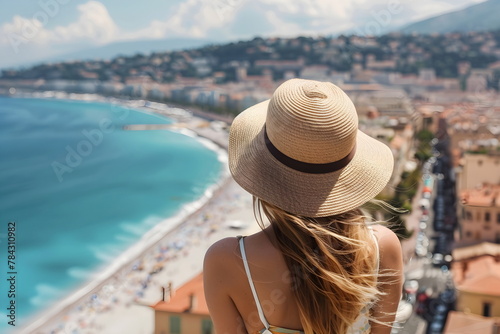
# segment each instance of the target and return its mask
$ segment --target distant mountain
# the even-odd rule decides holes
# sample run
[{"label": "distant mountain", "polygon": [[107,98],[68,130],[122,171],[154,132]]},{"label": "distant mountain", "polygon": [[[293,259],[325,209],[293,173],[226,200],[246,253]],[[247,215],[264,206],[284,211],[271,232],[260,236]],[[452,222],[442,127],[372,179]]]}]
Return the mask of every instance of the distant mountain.
[{"label": "distant mountain", "polygon": [[444,14],[408,25],[398,30],[404,33],[420,33],[425,34],[436,33],[459,32],[480,31],[484,31],[500,29],[500,0],[490,0],[456,11]]},{"label": "distant mountain", "polygon": [[213,43],[212,41],[201,39],[186,39],[177,38],[173,39],[149,40],[111,43],[103,46],[79,51],[55,57],[52,61],[82,60],[91,59],[110,59],[119,55],[124,55],[131,56],[138,53],[147,54],[156,51],[169,51],[196,48]]},{"label": "distant mountain", "polygon": [[75,52],[60,55],[37,61],[30,64],[22,63],[23,67],[27,67],[43,63],[48,63],[68,61],[81,60],[111,59],[119,55],[132,56],[138,53],[147,54],[157,51],[176,51],[186,49],[198,48],[215,42],[213,41],[203,39],[173,38],[172,39],[148,40],[111,43],[103,46],[85,49]]}]

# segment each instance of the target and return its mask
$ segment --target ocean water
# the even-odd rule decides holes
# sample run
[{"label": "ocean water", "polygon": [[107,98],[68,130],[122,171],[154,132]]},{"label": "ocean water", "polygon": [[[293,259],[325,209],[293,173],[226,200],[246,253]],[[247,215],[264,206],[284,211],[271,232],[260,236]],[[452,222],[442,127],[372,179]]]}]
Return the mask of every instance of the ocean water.
[{"label": "ocean water", "polygon": [[[113,104],[47,99],[27,99],[0,97],[0,333],[9,327],[9,308],[13,299],[16,309],[16,328],[23,326],[32,315],[46,309],[91,278],[98,269],[109,264],[164,218],[174,216],[187,204],[199,199],[220,177],[222,165],[215,151],[208,148],[195,138],[167,130],[126,131],[121,128],[127,124],[156,124],[171,123],[169,119]],[[9,222],[15,222],[15,231],[11,228],[10,241],[15,237],[15,258],[10,269],[8,261]],[[14,296],[9,296],[10,282],[14,282]]]}]

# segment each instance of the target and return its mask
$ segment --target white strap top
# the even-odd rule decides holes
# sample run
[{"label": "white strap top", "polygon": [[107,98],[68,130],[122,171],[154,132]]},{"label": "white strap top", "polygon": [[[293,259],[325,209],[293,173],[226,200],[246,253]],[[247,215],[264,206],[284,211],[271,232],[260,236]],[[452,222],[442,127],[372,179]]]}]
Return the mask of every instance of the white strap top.
[{"label": "white strap top", "polygon": [[253,282],[250,271],[246,255],[244,244],[244,237],[239,238],[239,244],[242,257],[246,273],[252,293],[256,304],[259,316],[259,317],[261,321],[265,327],[266,331],[263,332],[263,334],[270,334],[269,329],[270,326],[265,317],[254,285]]},{"label": "white strap top", "polygon": [[[248,263],[244,245],[244,237],[240,237],[239,241],[239,245],[241,253],[244,266],[248,280],[256,305],[259,317],[262,323],[266,327],[262,334],[272,334],[269,330],[270,326],[265,316],[260,302],[254,285],[250,270]],[[368,317],[364,314],[369,311],[368,308],[364,308],[360,316],[351,329],[350,333],[362,333],[367,330],[369,331],[369,326]],[[376,247],[377,255],[379,254],[379,249],[378,242],[374,234],[371,226],[368,227],[375,242]],[[377,256],[377,273],[379,270],[379,256]]]}]

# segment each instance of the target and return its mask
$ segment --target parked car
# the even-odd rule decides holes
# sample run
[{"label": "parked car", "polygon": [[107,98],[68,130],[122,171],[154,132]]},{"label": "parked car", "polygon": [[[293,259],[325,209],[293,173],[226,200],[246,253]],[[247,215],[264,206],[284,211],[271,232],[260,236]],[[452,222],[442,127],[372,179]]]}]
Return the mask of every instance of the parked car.
[{"label": "parked car", "polygon": [[422,232],[423,231],[427,228],[427,224],[425,222],[421,221],[419,224],[419,228]]},{"label": "parked car", "polygon": [[442,334],[443,329],[445,324],[445,320],[436,319],[436,320],[431,321],[427,329],[427,334]]},{"label": "parked car", "polygon": [[442,164],[439,160],[435,160],[437,161],[433,164],[433,166],[432,170],[433,174],[439,174],[443,172],[443,168]]},{"label": "parked car", "polygon": [[423,257],[427,256],[428,252],[428,248],[422,245],[417,245],[415,248],[415,252],[417,256],[422,257]]},{"label": "parked car", "polygon": [[406,299],[411,305],[415,304],[416,300],[416,294],[418,290],[419,286],[419,285],[418,281],[414,280],[408,280],[404,282],[404,284],[403,289],[406,295]]},{"label": "parked car", "polygon": [[446,290],[442,292],[439,296],[439,299],[444,303],[451,305],[455,302],[456,298],[455,289],[451,288],[447,288]]},{"label": "parked car", "polygon": [[[430,322],[428,327],[427,334],[435,334],[442,333],[450,307],[448,304],[443,303],[438,299],[436,304],[434,304],[433,312],[433,316]],[[431,310],[432,312],[432,307]]]},{"label": "parked car", "polygon": [[450,233],[444,232],[440,232],[435,234],[435,235],[431,238],[435,240],[435,243],[433,253],[450,254],[451,248],[451,241],[453,237]]},{"label": "parked car", "polygon": [[444,255],[440,253],[434,253],[432,259],[432,264],[435,266],[440,267],[444,262]]}]

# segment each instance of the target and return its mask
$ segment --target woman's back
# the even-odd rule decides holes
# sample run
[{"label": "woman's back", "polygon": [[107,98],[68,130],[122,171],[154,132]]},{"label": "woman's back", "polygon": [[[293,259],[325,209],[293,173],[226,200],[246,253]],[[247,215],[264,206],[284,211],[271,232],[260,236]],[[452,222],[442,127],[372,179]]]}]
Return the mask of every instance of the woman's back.
[{"label": "woman's back", "polygon": [[[293,294],[293,286],[291,280],[290,272],[280,251],[274,247],[264,231],[244,238],[247,259],[253,282],[266,318],[270,324],[292,329],[301,329],[299,310]],[[216,257],[224,256],[225,261],[220,261],[227,275],[228,285],[228,294],[233,301],[242,318],[249,333],[255,333],[265,328],[259,317],[257,307],[255,303],[245,270],[237,238],[228,238],[220,241],[216,247],[221,247],[220,251],[225,252]]]},{"label": "woman's back", "polygon": [[[240,113],[231,124],[228,151],[229,169],[236,182],[254,196],[257,219],[265,214],[271,227],[245,239],[241,251],[235,238],[222,240],[209,249],[205,261],[205,294],[217,334],[254,333],[266,328],[265,334],[270,334],[266,323],[285,328],[302,330],[307,334],[348,334],[368,306],[377,301],[370,314],[372,334],[389,333],[401,292],[401,250],[397,237],[386,228],[376,230],[380,248],[380,264],[383,274],[378,271],[378,253],[372,233],[367,227],[360,207],[380,193],[390,180],[393,168],[393,155],[389,147],[359,130],[357,114],[354,105],[345,92],[332,83],[293,79],[280,84],[269,100],[257,104]],[[243,248],[248,255],[249,266],[245,271],[242,256]],[[257,305],[262,305],[264,315],[259,317]],[[365,317],[360,326],[367,325]],[[256,293],[251,292],[254,284]]]},{"label": "woman's back", "polygon": [[[293,291],[296,285],[292,281],[290,272],[281,253],[274,247],[266,234],[259,234],[239,239],[239,254],[245,267],[245,275],[247,278],[247,286],[254,289],[253,299],[256,305],[253,308],[253,314],[257,311],[262,312],[261,319],[255,322],[262,327],[271,324],[284,328],[293,329],[297,330],[302,328],[300,321],[300,315],[296,300],[294,296]],[[270,228],[268,232],[273,231]]]},{"label": "woman's back", "polygon": [[[302,330],[299,308],[294,293],[294,289],[300,288],[300,283],[292,280],[291,273],[281,252],[275,246],[275,237],[271,228],[244,238],[244,247],[252,280],[266,320],[270,325],[293,330]],[[205,269],[205,278],[211,287],[216,280],[234,305],[234,309],[227,315],[232,313],[234,322],[239,329],[238,333],[259,333],[266,327],[259,318],[258,308],[255,302],[245,269],[238,238],[226,238],[213,245],[207,254]],[[374,234],[381,243],[380,247],[382,253],[388,248],[399,247],[399,241],[395,240],[392,232],[383,226],[373,226]],[[350,333],[365,333],[368,328],[366,314],[362,314],[351,329]],[[216,290],[217,298],[211,298],[211,292],[207,291],[207,301],[211,309],[218,309],[217,303],[223,291]],[[381,269],[390,264],[391,260],[388,256],[381,258]],[[373,255],[379,257],[378,253]]]}]

